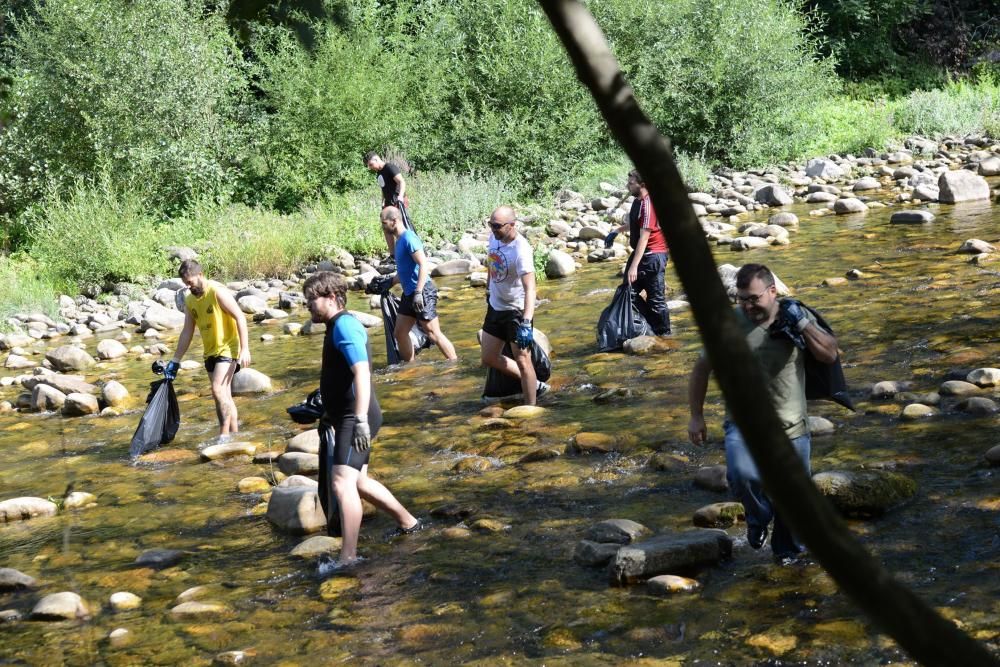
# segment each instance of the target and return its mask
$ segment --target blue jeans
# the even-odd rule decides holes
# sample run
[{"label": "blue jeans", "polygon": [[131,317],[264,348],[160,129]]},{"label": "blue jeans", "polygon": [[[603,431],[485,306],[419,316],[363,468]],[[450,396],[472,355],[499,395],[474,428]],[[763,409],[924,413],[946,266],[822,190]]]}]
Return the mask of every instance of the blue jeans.
[{"label": "blue jeans", "polygon": [[[727,420],[724,425],[727,468],[727,477],[731,492],[740,500],[744,507],[748,528],[762,529],[767,527],[773,517],[774,525],[771,540],[771,549],[777,558],[796,555],[804,550],[772,506],[771,502],[764,492],[757,467],[737,426]],[[808,472],[810,468],[811,436],[807,434],[790,440]]]}]

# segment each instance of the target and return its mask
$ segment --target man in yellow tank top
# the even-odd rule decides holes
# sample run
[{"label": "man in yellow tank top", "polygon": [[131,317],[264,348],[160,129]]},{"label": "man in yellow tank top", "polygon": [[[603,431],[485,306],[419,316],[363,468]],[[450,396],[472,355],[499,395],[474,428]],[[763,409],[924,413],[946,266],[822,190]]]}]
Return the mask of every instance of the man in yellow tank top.
[{"label": "man in yellow tank top", "polygon": [[220,435],[238,432],[238,413],[231,391],[232,379],[236,372],[251,365],[246,319],[232,294],[226,287],[205,277],[199,263],[194,260],[186,260],[180,264],[179,276],[190,291],[185,300],[185,321],[173,359],[167,364],[165,375],[168,379],[174,378],[180,366],[180,361],[189,348],[196,324],[200,332],[204,348],[205,366],[210,376],[212,393],[220,426]]}]

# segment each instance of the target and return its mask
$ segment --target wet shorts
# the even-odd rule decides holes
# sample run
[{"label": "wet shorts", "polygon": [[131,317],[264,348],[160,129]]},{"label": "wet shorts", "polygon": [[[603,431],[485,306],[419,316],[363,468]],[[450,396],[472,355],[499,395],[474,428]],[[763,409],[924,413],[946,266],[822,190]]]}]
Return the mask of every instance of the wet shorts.
[{"label": "wet shorts", "polygon": [[482,327],[483,332],[509,343],[513,343],[516,338],[518,328],[521,323],[523,314],[521,310],[495,310],[490,304]]},{"label": "wet shorts", "polygon": [[[319,462],[321,470],[327,471],[327,479],[332,479],[332,467],[338,465],[344,465],[360,471],[369,462],[371,449],[360,452],[353,447],[353,432],[355,421],[354,415],[348,415],[339,419],[331,426],[321,422],[319,433],[320,437]],[[373,422],[369,423],[374,440],[381,424],[380,418]],[[332,440],[332,456],[329,454]]]},{"label": "wet shorts", "polygon": [[230,357],[219,355],[221,356],[210,356],[205,359],[204,365],[209,374],[213,373],[215,368],[218,363],[235,363],[235,369],[234,374],[239,372],[241,368],[240,364]]},{"label": "wet shorts", "polygon": [[421,314],[417,314],[413,307],[413,301],[415,293],[408,295],[403,295],[398,313],[410,317],[423,321],[430,321],[438,317],[436,309],[436,305],[438,300],[438,292],[435,285],[431,281],[427,281],[423,290],[424,304],[424,312]]}]

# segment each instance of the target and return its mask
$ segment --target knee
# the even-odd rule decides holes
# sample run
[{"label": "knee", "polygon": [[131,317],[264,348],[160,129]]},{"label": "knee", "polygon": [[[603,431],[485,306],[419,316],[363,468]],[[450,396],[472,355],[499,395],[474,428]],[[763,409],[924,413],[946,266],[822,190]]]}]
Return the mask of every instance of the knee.
[{"label": "knee", "polygon": [[342,496],[350,492],[352,488],[357,489],[358,484],[352,480],[340,477],[334,477],[332,484],[334,493],[338,496]]},{"label": "knee", "polygon": [[229,389],[229,386],[221,383],[213,383],[211,386],[211,392],[214,399],[218,402],[227,402],[231,397]]}]

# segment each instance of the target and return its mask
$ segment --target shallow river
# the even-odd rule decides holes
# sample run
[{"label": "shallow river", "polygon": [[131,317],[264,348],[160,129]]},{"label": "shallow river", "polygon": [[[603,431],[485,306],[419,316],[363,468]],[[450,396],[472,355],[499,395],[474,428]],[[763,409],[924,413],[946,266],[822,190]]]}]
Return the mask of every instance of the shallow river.
[{"label": "shallow river", "polygon": [[[482,292],[461,279],[442,279],[441,323],[461,355],[458,365],[447,365],[430,349],[411,368],[386,370],[381,329],[371,330],[386,425],[375,444],[372,469],[417,516],[433,516],[430,530],[389,542],[390,519],[382,514],[365,522],[359,551],[369,560],[357,574],[322,588],[313,564],[288,554],[302,538],[275,532],[260,512],[260,497],[237,492],[238,480],[270,471],[247,460],[214,464],[192,460],[131,467],[126,454],[150,377],[147,361],[106,362],[88,380],[118,376],[137,403],[120,418],[0,415],[0,498],[61,496],[68,485],[98,495],[97,507],[0,527],[0,567],[14,567],[41,581],[41,591],[0,596],[0,609],[29,610],[41,593],[75,590],[90,604],[95,617],[79,624],[24,621],[0,626],[0,664],[209,664],[220,651],[247,650],[256,664],[311,665],[337,663],[619,664],[628,661],[739,664],[778,659],[798,664],[907,662],[906,656],[874,628],[817,565],[781,568],[745,545],[742,523],[728,530],[737,540],[733,560],[697,573],[701,592],[653,597],[644,586],[610,587],[604,570],[578,567],[570,556],[584,529],[602,518],[629,518],[656,530],[686,530],[697,507],[729,498],[691,485],[693,471],[722,462],[720,400],[714,387],[709,398],[710,445],[699,449],[686,442],[686,376],[700,346],[690,314],[674,313],[674,347],[643,357],[595,353],[594,325],[616,282],[614,264],[588,265],[568,279],[542,283],[536,325],[548,333],[554,350],[553,393],[542,401],[548,412],[508,430],[481,430],[482,381],[475,335],[482,318]],[[949,412],[926,422],[900,423],[901,402],[867,400],[867,386],[878,380],[910,381],[915,392],[935,391],[951,370],[1000,366],[1000,274],[989,263],[978,267],[954,252],[966,238],[1000,239],[1000,208],[986,204],[933,207],[938,221],[928,226],[889,225],[890,208],[860,216],[809,218],[806,207],[792,207],[803,222],[791,245],[738,254],[718,248],[718,263],[765,262],[836,328],[859,413],[827,403],[813,403],[812,412],[834,421],[837,431],[813,440],[813,471],[886,463],[918,481],[917,498],[879,519],[850,522],[852,529],[895,575],[973,635],[996,646],[1000,615],[1000,494],[995,473],[979,463],[996,441],[997,417],[972,418]],[[299,429],[283,412],[317,385],[321,337],[282,337],[278,326],[250,326],[255,367],[272,377],[278,390],[267,397],[237,398],[246,438],[263,449],[279,449]],[[216,427],[205,372],[185,371],[177,381],[183,424],[172,447],[194,452],[212,438]],[[566,455],[518,465],[525,452],[547,446],[563,449],[582,430],[612,435],[619,451],[609,455]],[[222,617],[177,621],[168,613],[179,593],[198,584],[231,611]],[[162,570],[134,567],[133,560],[146,549],[185,549],[181,564]],[[140,610],[113,613],[107,599],[115,591],[130,591],[144,598]],[[637,395],[625,403],[595,404],[595,394],[614,387],[630,387]],[[452,469],[470,454],[488,457],[489,470],[458,473]],[[675,453],[678,465],[665,473],[648,465],[655,452]],[[859,268],[865,277],[838,287],[820,287],[820,282]],[[114,646],[106,637],[116,627],[130,630],[130,641]],[[272,343],[257,342],[267,332],[278,335]],[[476,529],[443,532],[459,523]],[[352,308],[364,302],[352,292]]]}]

